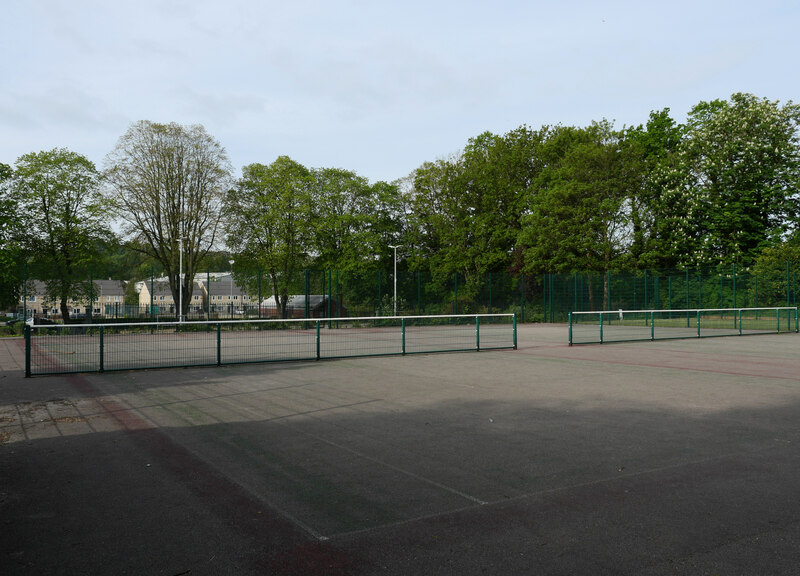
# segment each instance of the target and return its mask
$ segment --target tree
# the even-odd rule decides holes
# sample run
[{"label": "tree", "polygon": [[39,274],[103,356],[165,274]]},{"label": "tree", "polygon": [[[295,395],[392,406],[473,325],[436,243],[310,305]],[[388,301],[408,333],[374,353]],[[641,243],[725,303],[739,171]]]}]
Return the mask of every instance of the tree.
[{"label": "tree", "polygon": [[783,105],[747,94],[738,93],[731,96],[730,101],[700,102],[689,114],[686,133],[680,149],[679,185],[669,192],[681,199],[685,207],[685,217],[682,221],[681,236],[689,241],[682,258],[685,264],[719,263],[724,266],[752,264],[765,247],[777,243],[785,233],[797,227],[798,215],[798,188],[800,184],[800,148],[798,144],[798,127],[800,123],[800,106],[789,102]]},{"label": "tree", "polygon": [[668,108],[657,112],[651,112],[646,125],[628,129],[624,138],[629,151],[626,160],[629,164],[628,170],[633,173],[629,195],[630,210],[631,244],[627,260],[627,266],[634,269],[661,268],[675,267],[681,262],[680,255],[686,250],[679,247],[684,244],[684,239],[678,235],[681,228],[681,221],[685,216],[685,206],[681,197],[669,192],[675,189],[679,178],[676,166],[679,162],[678,152],[681,144],[685,127],[674,122]]},{"label": "tree", "polygon": [[630,168],[630,149],[626,144],[624,132],[615,131],[609,122],[603,121],[586,128],[560,127],[553,129],[542,150],[542,161],[545,165],[535,185],[535,191],[530,200],[529,212],[523,219],[523,228],[519,236],[520,245],[524,247],[525,269],[531,272],[569,272],[581,270],[608,271],[618,266],[620,257],[625,254],[631,243],[630,195],[636,184],[636,174]]},{"label": "tree", "polygon": [[351,171],[333,168],[323,168],[310,171],[314,181],[311,198],[312,220],[309,224],[313,227],[312,245],[316,256],[316,263],[325,269],[350,270],[361,268],[371,260],[378,248],[373,226],[376,204],[368,181]]},{"label": "tree", "polygon": [[289,295],[289,287],[296,274],[308,260],[308,254],[313,241],[312,220],[312,190],[315,184],[314,177],[308,169],[286,156],[281,156],[268,166],[256,163],[245,166],[242,170],[242,177],[235,188],[228,193],[225,204],[227,244],[237,255],[237,261],[262,269],[267,273],[281,316],[285,318]]},{"label": "tree", "polygon": [[0,163],[0,309],[16,307],[19,296],[19,290],[23,280],[20,276],[18,262],[20,258],[20,253],[17,238],[21,229],[16,195],[12,194],[11,183],[13,171],[10,165]]},{"label": "tree", "polygon": [[92,261],[98,258],[97,246],[110,233],[106,225],[107,209],[99,189],[99,175],[93,163],[83,156],[65,149],[54,150],[28,154],[21,157],[16,161],[12,186],[19,202],[19,210],[24,222],[24,232],[21,236],[22,247],[39,267],[49,269],[50,277],[46,279],[47,298],[58,302],[65,323],[70,321],[69,300],[85,299],[91,290],[87,268]]},{"label": "tree", "polygon": [[538,162],[538,151],[544,131],[533,131],[523,126],[503,136],[485,133],[469,140],[463,153],[449,159],[425,164],[415,171],[408,230],[413,263],[419,268],[426,261],[435,278],[441,282],[458,272],[464,277],[467,293],[476,290],[482,274],[509,268],[513,262],[513,252],[520,226],[520,217],[531,185],[541,168]]},{"label": "tree", "polygon": [[[185,315],[191,300],[194,276],[200,263],[216,243],[222,214],[223,200],[232,183],[232,170],[224,148],[200,125],[183,126],[175,123],[163,124],[140,120],[129,128],[106,159],[106,179],[109,185],[108,194],[122,223],[123,234],[133,248],[142,252],[160,264],[168,278],[174,301],[179,302],[183,293],[183,308],[180,313]],[[184,280],[180,281],[180,244],[183,248]]]}]

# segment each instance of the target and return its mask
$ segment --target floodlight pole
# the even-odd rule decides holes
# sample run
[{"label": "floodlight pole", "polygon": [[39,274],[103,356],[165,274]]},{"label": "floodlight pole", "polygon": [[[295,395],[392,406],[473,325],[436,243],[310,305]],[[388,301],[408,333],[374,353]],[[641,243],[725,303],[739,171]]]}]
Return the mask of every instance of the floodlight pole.
[{"label": "floodlight pole", "polygon": [[179,270],[179,303],[178,320],[181,324],[183,320],[182,299],[183,301],[183,269],[182,265],[183,257],[183,239],[182,235],[179,239]]},{"label": "floodlight pole", "polygon": [[402,245],[389,245],[389,247],[393,249],[394,253],[394,270],[393,281],[394,285],[393,304],[393,315],[397,317],[397,248],[402,247]]}]

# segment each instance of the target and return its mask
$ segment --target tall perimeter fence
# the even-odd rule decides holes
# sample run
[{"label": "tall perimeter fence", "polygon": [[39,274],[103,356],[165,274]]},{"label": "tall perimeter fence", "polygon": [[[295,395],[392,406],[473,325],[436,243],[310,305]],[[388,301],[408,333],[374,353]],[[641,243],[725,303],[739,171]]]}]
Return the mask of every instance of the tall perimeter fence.
[{"label": "tall perimeter fence", "polygon": [[[231,283],[209,271],[195,275],[195,286],[186,320],[206,320],[288,318],[326,318],[407,315],[475,314],[514,313],[520,322],[568,322],[570,312],[613,310],[791,307],[798,305],[798,272],[787,262],[785,269],[759,274],[733,266],[726,269],[685,268],[680,270],[565,274],[531,274],[499,272],[468,276],[457,274],[435,276],[426,272],[398,271],[396,279],[391,271],[371,270],[367,271],[301,270],[291,276],[287,284],[288,301],[285,310],[278,307],[273,296],[273,279],[263,270],[233,270],[233,290],[227,290]],[[169,293],[159,289],[158,271],[154,270],[150,277],[140,282],[149,297],[132,294],[109,303],[87,274],[88,293],[95,302],[91,314],[77,306],[75,316],[85,316],[87,321],[177,321],[177,307]],[[32,303],[20,302],[19,313],[31,314]],[[58,322],[59,311],[50,304],[49,316]],[[37,277],[40,287],[48,279]],[[32,298],[29,287],[25,298]]]}]

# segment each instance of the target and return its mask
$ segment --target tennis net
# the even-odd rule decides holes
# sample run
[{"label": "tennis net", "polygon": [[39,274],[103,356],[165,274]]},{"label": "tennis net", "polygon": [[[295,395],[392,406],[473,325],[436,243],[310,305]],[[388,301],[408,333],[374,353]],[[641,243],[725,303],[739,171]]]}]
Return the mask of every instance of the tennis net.
[{"label": "tennis net", "polygon": [[798,332],[798,309],[794,307],[771,307],[767,308],[739,308],[660,310],[629,310],[582,312],[572,312],[569,316],[569,345],[578,344],[646,340],[724,336],[789,332]]},{"label": "tennis net", "polygon": [[52,374],[216,365],[369,356],[516,348],[516,317],[512,314],[475,314],[467,315],[367,317],[349,318],[150,323],[26,326],[25,339],[25,376]]}]

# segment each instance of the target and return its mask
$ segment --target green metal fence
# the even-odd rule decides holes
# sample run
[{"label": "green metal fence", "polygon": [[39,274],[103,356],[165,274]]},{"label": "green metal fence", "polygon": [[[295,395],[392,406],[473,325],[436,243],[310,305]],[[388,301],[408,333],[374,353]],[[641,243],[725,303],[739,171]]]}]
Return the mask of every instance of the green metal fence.
[{"label": "green metal fence", "polygon": [[512,314],[470,314],[472,315],[370,317],[350,318],[200,322],[25,326],[25,376],[68,373],[216,365],[369,356],[502,349],[516,349],[516,317]]},{"label": "green metal fence", "polygon": [[[623,272],[555,274],[525,274],[499,271],[473,275],[455,274],[436,275],[428,272],[398,270],[396,288],[392,271],[374,270],[348,271],[324,270],[300,270],[281,281],[289,299],[300,304],[289,306],[284,315],[289,318],[319,318],[407,315],[514,313],[521,322],[567,322],[569,312],[608,310],[774,307],[798,305],[798,274],[790,263],[769,273],[736,268],[693,268]],[[194,320],[264,319],[283,316],[285,312],[265,304],[273,296],[274,284],[264,270],[233,270],[234,283],[247,298],[223,302],[219,295],[212,299],[204,291],[217,282],[209,270],[197,275],[196,282],[205,286],[193,294],[187,318]],[[76,314],[88,322],[177,320],[177,304],[159,298],[136,303],[108,305],[102,302],[93,306],[94,315]],[[158,272],[154,270],[144,282],[151,295],[157,283]],[[51,317],[58,319],[59,310],[50,309]],[[28,303],[23,302],[18,312],[23,314]]]},{"label": "green metal fence", "polygon": [[798,332],[798,307],[773,307],[765,308],[657,310],[625,310],[569,313],[569,345],[578,344],[722,336],[792,332]]}]

